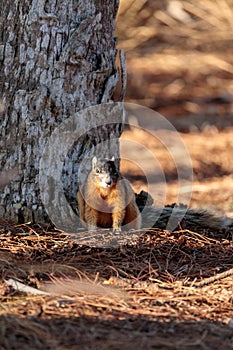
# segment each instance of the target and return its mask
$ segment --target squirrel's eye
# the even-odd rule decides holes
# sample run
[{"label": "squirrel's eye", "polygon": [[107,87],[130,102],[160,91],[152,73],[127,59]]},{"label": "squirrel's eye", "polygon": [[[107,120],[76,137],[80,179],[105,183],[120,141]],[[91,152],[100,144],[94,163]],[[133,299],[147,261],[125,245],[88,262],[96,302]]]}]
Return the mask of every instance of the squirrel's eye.
[{"label": "squirrel's eye", "polygon": [[100,173],[100,169],[98,167],[96,170],[97,175],[98,174]]}]

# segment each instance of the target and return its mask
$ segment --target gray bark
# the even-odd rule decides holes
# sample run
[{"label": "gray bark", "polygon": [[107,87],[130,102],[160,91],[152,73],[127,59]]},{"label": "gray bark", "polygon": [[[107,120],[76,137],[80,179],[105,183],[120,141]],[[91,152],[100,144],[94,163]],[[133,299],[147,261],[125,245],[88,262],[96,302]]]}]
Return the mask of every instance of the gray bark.
[{"label": "gray bark", "polygon": [[[117,53],[114,35],[115,23],[118,1],[106,0],[71,0],[4,0],[1,5],[0,34],[0,86],[1,90],[0,119],[0,217],[20,222],[42,222],[48,219],[44,206],[44,200],[47,204],[54,202],[54,198],[58,197],[55,208],[58,213],[63,211],[64,194],[69,201],[74,199],[78,184],[77,175],[81,161],[96,152],[96,144],[100,152],[107,156],[118,154],[118,142],[109,142],[110,135],[117,137],[120,131],[118,127],[109,125],[118,121],[116,107],[112,119],[105,123],[106,118],[110,118],[112,107],[105,108],[106,114],[95,113],[93,108],[88,112],[80,113],[84,108],[111,101],[119,77],[115,62]],[[83,132],[77,140],[74,136],[80,128]],[[69,207],[64,215],[70,210],[72,219],[75,223],[74,214]],[[51,142],[54,138],[56,144],[51,151]],[[88,161],[85,161],[83,169],[88,169]],[[62,133],[62,139],[60,144],[58,133]],[[59,202],[61,190],[63,199]],[[41,179],[40,169],[45,178]],[[55,150],[60,150],[57,154],[53,154]],[[58,177],[60,182],[58,187]]]}]

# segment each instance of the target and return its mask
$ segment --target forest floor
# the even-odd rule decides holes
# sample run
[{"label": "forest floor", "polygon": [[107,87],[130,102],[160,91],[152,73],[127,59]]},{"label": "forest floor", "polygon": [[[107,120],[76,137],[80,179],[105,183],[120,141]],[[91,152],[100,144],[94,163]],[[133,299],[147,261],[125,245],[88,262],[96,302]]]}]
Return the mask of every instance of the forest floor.
[{"label": "forest floor", "polygon": [[[148,231],[142,231],[140,236],[130,238],[126,244],[110,248],[95,248],[80,244],[79,240],[55,229],[27,224],[13,226],[6,222],[1,221],[0,238],[0,267],[1,271],[0,296],[0,348],[9,350],[18,349],[111,349],[233,349],[233,227],[226,230],[192,228],[187,229],[179,228],[173,232],[156,229]],[[193,194],[190,206],[223,209],[232,215],[232,183],[231,166],[233,129],[226,129],[219,132],[215,130],[198,133],[187,133],[182,135],[191,155],[194,166]],[[167,173],[167,203],[174,203],[177,183],[169,162],[165,162],[166,157],[155,138],[155,144],[151,140],[147,140]],[[146,185],[137,170],[128,164],[128,173],[123,161],[123,171],[127,173],[136,189],[146,189]],[[125,138],[135,137],[135,131],[126,131]],[[205,144],[205,157],[199,152]],[[142,143],[146,138],[142,135]]]},{"label": "forest floor", "polygon": [[[155,229],[142,231],[140,236],[116,247],[96,248],[81,244],[78,238],[74,238],[54,228],[29,224],[13,225],[1,219],[0,224],[0,349],[9,350],[77,350],[169,349],[186,350],[206,350],[233,349],[233,227],[228,229],[184,228],[180,227],[174,231]],[[166,7],[167,1],[121,0],[123,7],[120,13],[120,46],[126,50],[128,66],[128,86],[126,100],[145,105],[161,113],[175,126],[189,153],[193,171],[192,190],[187,205],[193,208],[224,211],[229,217],[233,217],[233,132],[232,113],[233,109],[232,90],[233,67],[232,50],[232,18],[226,10],[227,0],[221,1],[225,6],[221,11],[213,6],[220,1],[182,1],[186,13],[177,11],[179,19],[174,19],[174,9]],[[132,183],[136,192],[148,189],[148,183],[152,185],[155,206],[178,203],[179,184],[176,166],[168,149],[152,134],[148,134],[144,129],[126,129],[121,140],[135,140],[152,154],[159,164],[161,170],[150,173],[149,179],[144,178],[146,170],[126,160],[122,160],[122,171]],[[150,162],[144,153],[139,153],[145,167],[149,169]],[[165,198],[160,190],[166,182]],[[165,182],[161,182],[160,173],[164,174]],[[182,2],[170,1],[174,5]]]}]

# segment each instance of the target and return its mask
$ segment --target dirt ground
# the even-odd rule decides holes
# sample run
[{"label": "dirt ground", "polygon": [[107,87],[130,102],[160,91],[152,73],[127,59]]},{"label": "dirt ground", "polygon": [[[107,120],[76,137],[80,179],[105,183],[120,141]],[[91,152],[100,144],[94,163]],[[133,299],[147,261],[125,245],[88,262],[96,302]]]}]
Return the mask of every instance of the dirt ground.
[{"label": "dirt ground", "polygon": [[[176,128],[185,144],[191,158],[193,171],[192,194],[187,199],[184,195],[185,202],[192,207],[222,210],[232,216],[232,194],[233,190],[231,157],[233,144],[232,138],[233,134],[233,60],[231,40],[232,34],[233,4],[232,0],[214,1],[159,1],[146,0],[128,1],[122,0],[120,4],[118,19],[117,35],[119,39],[119,47],[125,50],[127,60],[128,82],[125,101],[145,106],[159,113]],[[178,201],[177,195],[179,188],[177,181],[177,169],[169,142],[170,133],[165,140],[165,145],[161,145],[159,133],[153,135],[134,128],[131,132],[127,130],[123,135],[123,139],[136,140],[152,153],[153,157],[148,160],[157,159],[160,166],[160,180],[156,173],[148,180],[153,185],[153,194],[156,205],[173,203]],[[145,173],[132,163],[122,161],[122,171],[133,183],[137,192],[142,187],[146,189]],[[163,184],[161,180],[161,173],[163,173],[167,185],[165,198],[161,201],[159,189]],[[148,159],[147,154],[140,149],[140,158],[144,158],[144,165]],[[150,131],[153,121],[146,129]],[[181,152],[180,157],[186,156],[185,152]],[[137,172],[139,177],[135,179]]]},{"label": "dirt ground", "polygon": [[[0,349],[70,350],[77,349],[87,350],[158,349],[197,350],[233,349],[233,226],[226,229],[211,229],[204,226],[187,228],[181,225],[173,232],[156,228],[142,231],[136,239],[133,235],[125,244],[110,248],[92,248],[54,228],[31,224],[13,225],[1,219],[0,224],[0,268],[1,272],[0,291]],[[140,128],[133,128],[123,131],[122,140],[135,141],[145,149],[138,155],[144,167],[123,158],[121,166],[123,174],[129,178],[136,192],[148,189],[148,184],[152,186],[152,194],[156,207],[179,202],[179,190],[188,196],[181,197],[189,207],[222,211],[233,218],[233,148],[232,91],[233,63],[231,43],[232,38],[231,1],[164,1],[122,0],[118,27],[119,45],[126,50],[128,66],[128,85],[126,101],[142,104],[163,114],[177,129],[192,162],[193,178],[183,188],[177,174],[177,164],[169,147],[172,139],[168,136],[166,145],[161,143],[162,131],[155,135]],[[146,149],[159,166],[151,171]],[[179,160],[184,154],[178,154]],[[149,176],[145,177],[147,169]]]},{"label": "dirt ground", "polygon": [[[211,127],[204,131],[200,132],[178,133],[183,141],[188,152],[191,162],[192,177],[188,183],[190,187],[189,197],[181,196],[181,200],[188,200],[184,203],[191,207],[212,210],[222,211],[233,217],[233,163],[230,161],[233,153],[233,127],[226,128],[220,131],[216,127]],[[133,141],[136,139],[139,144],[146,148],[140,154],[144,168],[139,168],[136,163],[122,160],[122,172],[132,183],[136,193],[143,189],[148,192],[148,182],[152,187],[154,192],[150,192],[154,197],[154,204],[158,206],[163,205],[180,202],[178,195],[179,190],[182,186],[179,182],[177,174],[177,167],[173,158],[173,154],[169,154],[169,149],[161,143],[158,135],[151,135],[146,131],[133,128],[124,132],[122,136],[122,140]],[[162,174],[164,174],[164,179],[161,180],[156,170],[146,178],[145,173],[151,159],[150,157],[147,161],[146,152],[149,150],[160,166]],[[164,185],[163,181],[166,182],[166,195],[162,204],[158,193],[160,188]],[[183,155],[183,148],[181,151],[181,158]]]}]

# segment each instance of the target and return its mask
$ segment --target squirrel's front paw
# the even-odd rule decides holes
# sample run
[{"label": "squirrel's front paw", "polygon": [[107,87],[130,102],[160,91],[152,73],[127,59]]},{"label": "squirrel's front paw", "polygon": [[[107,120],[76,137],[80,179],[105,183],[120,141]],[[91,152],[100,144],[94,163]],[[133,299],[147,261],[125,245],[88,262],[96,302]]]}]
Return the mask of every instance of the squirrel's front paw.
[{"label": "squirrel's front paw", "polygon": [[116,234],[120,234],[121,232],[121,228],[120,227],[118,228],[113,228],[113,233]]},{"label": "squirrel's front paw", "polygon": [[97,226],[90,224],[88,224],[87,227],[88,231],[95,231],[97,228]]}]

